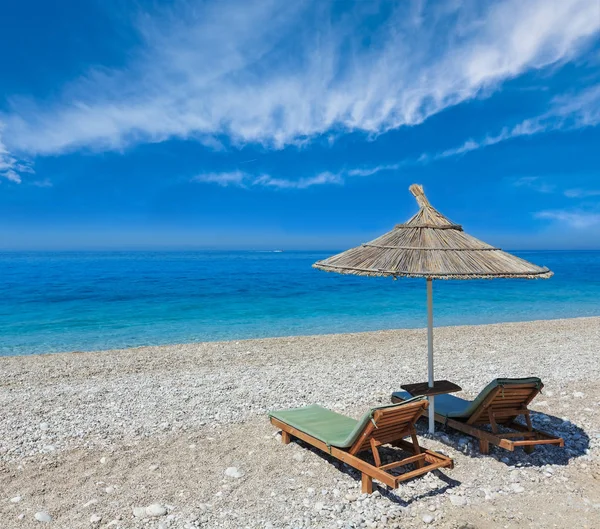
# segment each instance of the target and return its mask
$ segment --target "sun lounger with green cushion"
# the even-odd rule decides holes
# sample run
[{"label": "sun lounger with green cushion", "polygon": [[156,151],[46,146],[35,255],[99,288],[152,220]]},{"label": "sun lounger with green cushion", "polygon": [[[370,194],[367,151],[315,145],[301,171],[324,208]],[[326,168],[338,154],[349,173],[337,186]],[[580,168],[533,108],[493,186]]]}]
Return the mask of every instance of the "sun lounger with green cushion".
[{"label": "sun lounger with green cushion", "polygon": [[[511,379],[507,378],[496,379],[486,386],[472,402],[449,394],[435,395],[435,420],[445,425],[478,438],[481,453],[485,454],[489,453],[489,443],[512,451],[521,445],[528,453],[532,451],[535,445],[546,444],[564,445],[564,440],[532,428],[530,413],[527,407],[543,387],[542,381],[536,377]],[[397,403],[406,401],[413,398],[408,392],[394,392],[392,396],[392,402]],[[527,421],[525,425],[515,422],[520,415]],[[512,431],[500,433],[498,425]],[[481,428],[488,425],[492,431]]]},{"label": "sun lounger with green cushion", "polygon": [[[362,492],[372,493],[372,480],[375,479],[395,489],[400,482],[441,467],[453,468],[452,460],[442,454],[421,448],[418,441],[414,425],[429,403],[424,399],[418,396],[402,403],[376,407],[371,409],[359,421],[317,405],[300,408],[269,412],[269,416],[272,424],[281,429],[282,442],[287,445],[293,436],[325,452],[362,472]],[[378,448],[385,444],[392,444],[413,455],[397,462],[382,464]],[[390,473],[392,469],[412,463],[416,468],[403,474],[398,475]],[[374,464],[358,456],[368,450],[372,452]],[[411,436],[412,442],[402,441],[407,436]]]}]

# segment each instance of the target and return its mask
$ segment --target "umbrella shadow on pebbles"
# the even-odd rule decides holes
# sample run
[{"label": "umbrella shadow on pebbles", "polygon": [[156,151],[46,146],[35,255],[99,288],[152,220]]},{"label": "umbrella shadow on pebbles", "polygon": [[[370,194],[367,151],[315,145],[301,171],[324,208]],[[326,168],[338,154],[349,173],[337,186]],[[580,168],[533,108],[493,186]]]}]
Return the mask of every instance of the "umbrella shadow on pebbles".
[{"label": "umbrella shadow on pebbles", "polygon": [[[378,492],[392,502],[406,508],[413,503],[423,499],[442,495],[451,489],[460,486],[461,482],[451,478],[438,469],[427,474],[401,483],[397,489],[392,489],[374,480],[373,485],[373,490]],[[294,442],[331,465],[341,472],[349,476],[359,485],[361,481],[361,472],[331,456],[307,444],[297,438]],[[379,448],[382,462],[390,462],[399,460],[410,455],[397,448],[385,445]],[[414,470],[415,466],[411,464],[395,470],[397,475]],[[374,461],[369,452],[363,452],[361,458],[373,465]]]},{"label": "umbrella shadow on pebbles", "polygon": [[[534,428],[544,431],[552,435],[564,438],[565,447],[559,447],[555,445],[537,445],[531,454],[526,454],[522,448],[516,448],[513,452],[490,444],[490,455],[481,454],[478,448],[478,440],[453,429],[438,425],[439,429],[434,436],[440,442],[470,457],[493,458],[509,466],[538,467],[549,465],[558,465],[565,466],[572,459],[586,455],[590,441],[588,434],[581,428],[572,422],[547,414],[531,411],[531,417]],[[432,437],[427,433],[426,419],[420,419],[417,425],[418,433],[424,437]],[[503,427],[499,427],[501,432]]]}]

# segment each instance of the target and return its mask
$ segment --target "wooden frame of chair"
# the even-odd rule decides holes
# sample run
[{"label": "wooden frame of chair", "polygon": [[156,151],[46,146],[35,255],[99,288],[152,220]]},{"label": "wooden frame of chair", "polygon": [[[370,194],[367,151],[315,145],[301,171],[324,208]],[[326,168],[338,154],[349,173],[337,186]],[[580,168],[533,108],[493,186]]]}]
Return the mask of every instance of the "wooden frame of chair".
[{"label": "wooden frame of chair", "polygon": [[[418,401],[404,406],[380,409],[374,412],[373,417],[350,448],[344,449],[331,446],[273,417],[270,419],[272,424],[281,429],[282,443],[289,444],[293,436],[327,453],[362,472],[361,483],[361,492],[371,494],[373,489],[373,478],[392,488],[398,487],[399,483],[442,467],[453,468],[453,461],[445,455],[424,448],[419,445],[416,431],[414,425],[428,405],[428,401]],[[413,455],[402,460],[382,465],[378,447],[385,444],[391,444]],[[415,469],[400,475],[390,474],[389,470],[412,463],[416,465]],[[367,450],[371,450],[375,464],[374,466],[357,455]],[[412,443],[402,440],[407,436],[411,437]]]},{"label": "wooden frame of chair", "polygon": [[[435,413],[434,418],[438,422],[477,438],[479,442],[480,452],[488,455],[490,443],[510,451],[514,451],[516,447],[523,447],[527,453],[531,453],[536,445],[552,444],[564,447],[563,439],[533,428],[530,416],[530,411],[527,407],[530,403],[540,392],[543,384],[526,384],[509,384],[497,387],[492,390],[469,418],[465,420],[451,418]],[[498,424],[514,431],[507,433],[499,433]],[[524,416],[527,426],[515,422],[519,416]],[[481,429],[478,425],[490,425],[492,432]],[[402,402],[402,398],[392,397],[392,402]],[[423,415],[428,416],[425,409]]]}]

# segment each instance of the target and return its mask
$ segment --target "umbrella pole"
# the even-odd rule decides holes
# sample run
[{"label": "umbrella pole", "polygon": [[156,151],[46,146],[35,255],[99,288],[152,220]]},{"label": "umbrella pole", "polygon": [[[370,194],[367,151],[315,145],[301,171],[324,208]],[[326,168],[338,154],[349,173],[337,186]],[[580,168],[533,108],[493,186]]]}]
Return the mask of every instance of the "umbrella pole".
[{"label": "umbrella pole", "polygon": [[[433,282],[431,278],[427,278],[427,299],[428,321],[428,385],[430,388],[434,386],[434,371],[433,348],[433,299],[432,284]],[[434,405],[434,396],[429,396],[429,432],[433,434],[435,430]]]}]

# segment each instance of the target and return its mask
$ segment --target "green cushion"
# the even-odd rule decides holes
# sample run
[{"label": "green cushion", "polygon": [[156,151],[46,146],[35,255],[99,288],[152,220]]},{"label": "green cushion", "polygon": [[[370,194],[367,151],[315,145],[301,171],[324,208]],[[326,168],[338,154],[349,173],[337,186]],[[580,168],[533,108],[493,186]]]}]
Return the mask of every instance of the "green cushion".
[{"label": "green cushion", "polygon": [[[328,445],[340,448],[347,448],[352,446],[372,417],[376,410],[401,406],[407,402],[397,404],[387,405],[372,408],[358,421],[317,405],[311,405],[306,407],[269,412],[269,416],[277,419],[309,435],[318,439]],[[422,397],[413,398],[409,396],[411,401],[422,400]]]},{"label": "green cushion", "polygon": [[[534,384],[538,387],[542,385],[541,379],[533,376],[528,378],[521,378],[511,379],[505,378],[499,379],[495,379],[486,386],[473,401],[466,400],[449,394],[436,395],[434,403],[435,412],[449,418],[461,418],[465,419],[470,417],[492,390],[499,386],[508,386],[512,384]],[[396,392],[391,395],[403,399],[411,398],[410,394],[406,392]]]}]

